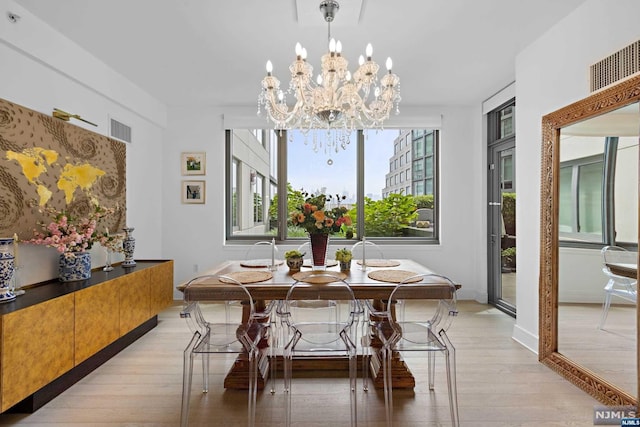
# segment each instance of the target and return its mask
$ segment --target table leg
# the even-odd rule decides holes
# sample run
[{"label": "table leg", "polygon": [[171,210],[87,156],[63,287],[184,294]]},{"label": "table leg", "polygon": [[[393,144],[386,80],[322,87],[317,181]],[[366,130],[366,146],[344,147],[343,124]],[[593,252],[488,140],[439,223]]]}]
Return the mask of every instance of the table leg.
[{"label": "table leg", "polygon": [[[384,382],[382,364],[382,351],[381,353],[382,344],[373,331],[370,331],[370,348],[369,373],[375,388],[380,389],[384,389]],[[392,387],[395,389],[413,389],[415,386],[415,378],[402,358],[399,352],[394,351],[392,358]],[[372,303],[374,309],[378,311],[382,311],[386,310],[386,301],[378,300],[374,300]],[[384,320],[371,314],[369,319],[373,322],[384,322]],[[392,316],[395,316],[395,305],[392,309]]]},{"label": "table leg", "polygon": [[[248,390],[249,382],[249,362],[247,353],[239,354],[224,380],[224,387],[228,389],[235,389]],[[260,350],[257,362],[258,364],[257,389],[262,390],[267,382],[269,373],[268,340],[265,338],[259,342],[259,346]],[[264,300],[258,300],[254,302],[254,308],[256,313],[263,313],[266,309],[266,305]],[[249,305],[243,303],[243,314],[242,321],[247,324],[250,314],[250,309]],[[270,318],[264,317],[259,320],[259,322],[268,322]]]},{"label": "table leg", "polygon": [[[317,377],[320,372],[322,377],[333,376],[348,376],[348,362],[345,358],[326,356],[315,356],[317,357],[296,358],[293,362],[293,368],[297,376]],[[249,364],[247,354],[240,354],[237,358],[224,380],[224,387],[228,389],[248,389],[249,373]],[[415,380],[413,375],[399,353],[394,352],[392,363],[392,380],[393,388],[411,389],[415,388]],[[383,380],[382,363],[380,354],[381,342],[371,333],[371,353],[369,361],[370,376],[375,388],[383,390]],[[261,350],[258,360],[258,369],[257,388],[260,390],[264,388],[268,380],[269,372],[269,363],[277,363],[278,370],[282,368],[282,356],[276,356],[275,360],[270,360],[268,346],[266,340],[260,344]],[[256,310],[264,311],[265,307],[264,301],[255,301]],[[385,309],[383,301],[373,301],[375,309]],[[245,306],[245,314],[243,320],[248,320],[249,308]],[[363,363],[362,358],[358,357],[358,363]]]}]

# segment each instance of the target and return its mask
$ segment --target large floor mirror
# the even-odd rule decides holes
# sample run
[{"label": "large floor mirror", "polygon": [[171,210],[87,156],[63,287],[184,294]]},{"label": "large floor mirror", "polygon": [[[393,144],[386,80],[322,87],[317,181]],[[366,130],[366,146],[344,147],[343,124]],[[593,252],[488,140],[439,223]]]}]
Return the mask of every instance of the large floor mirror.
[{"label": "large floor mirror", "polygon": [[[638,205],[640,110],[640,76],[636,76],[543,117],[543,141],[541,187],[540,331],[539,360],[603,403],[609,405],[638,405],[638,313],[637,309]],[[608,309],[603,304],[608,294],[612,295]],[[621,289],[620,293],[607,291],[611,288]],[[616,246],[605,251],[606,246]]]}]

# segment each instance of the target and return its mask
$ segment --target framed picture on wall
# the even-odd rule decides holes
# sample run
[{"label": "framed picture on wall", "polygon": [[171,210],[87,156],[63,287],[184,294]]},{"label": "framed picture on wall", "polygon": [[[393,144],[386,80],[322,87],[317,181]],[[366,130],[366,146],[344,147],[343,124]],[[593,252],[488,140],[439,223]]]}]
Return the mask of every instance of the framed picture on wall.
[{"label": "framed picture on wall", "polygon": [[183,152],[181,155],[181,165],[182,175],[205,175],[206,163],[205,152]]},{"label": "framed picture on wall", "polygon": [[182,181],[182,203],[191,204],[205,204],[205,181]]}]

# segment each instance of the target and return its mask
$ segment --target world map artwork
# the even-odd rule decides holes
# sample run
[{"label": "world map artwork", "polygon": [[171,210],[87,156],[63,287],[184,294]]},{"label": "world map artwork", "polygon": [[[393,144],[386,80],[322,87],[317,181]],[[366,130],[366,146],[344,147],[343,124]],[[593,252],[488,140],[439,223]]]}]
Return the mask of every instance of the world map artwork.
[{"label": "world map artwork", "polygon": [[71,124],[0,99],[0,236],[10,236],[16,233],[21,241],[30,239],[38,222],[47,220],[41,212],[43,207],[64,210],[77,216],[85,216],[96,201],[104,208],[118,208],[115,215],[104,219],[105,223],[100,225],[111,230],[118,230],[125,227],[126,201],[126,148],[125,143],[103,136]]},{"label": "world map artwork", "polygon": [[[36,147],[32,149],[25,149],[22,153],[18,153],[11,151],[7,151],[6,160],[15,160],[21,165],[23,176],[32,184],[36,186],[39,200],[37,205],[45,206],[53,194],[39,178],[41,174],[47,170],[47,166],[50,166],[56,162],[58,158],[58,153],[52,150],[47,150],[40,147]],[[65,201],[67,205],[73,201],[75,191],[78,189],[85,191],[90,191],[92,186],[98,177],[103,176],[105,172],[86,163],[78,165],[65,164],[57,182],[57,188],[63,191],[65,195]]]}]

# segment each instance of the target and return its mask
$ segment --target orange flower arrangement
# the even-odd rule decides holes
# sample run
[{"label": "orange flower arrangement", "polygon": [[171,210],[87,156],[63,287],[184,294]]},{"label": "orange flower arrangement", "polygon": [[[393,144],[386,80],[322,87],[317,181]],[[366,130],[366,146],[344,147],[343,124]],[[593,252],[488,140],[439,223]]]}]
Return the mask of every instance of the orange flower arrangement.
[{"label": "orange flower arrangement", "polygon": [[327,200],[332,198],[322,194],[315,196],[312,195],[306,199],[304,204],[290,214],[290,221],[292,225],[304,228],[309,234],[330,234],[340,231],[343,225],[348,226],[352,226],[352,221],[347,212],[347,208],[343,206],[335,207],[329,210],[324,209]]}]

